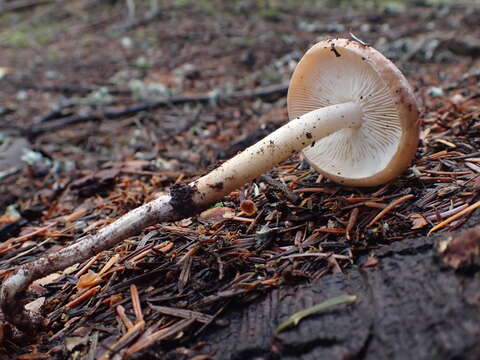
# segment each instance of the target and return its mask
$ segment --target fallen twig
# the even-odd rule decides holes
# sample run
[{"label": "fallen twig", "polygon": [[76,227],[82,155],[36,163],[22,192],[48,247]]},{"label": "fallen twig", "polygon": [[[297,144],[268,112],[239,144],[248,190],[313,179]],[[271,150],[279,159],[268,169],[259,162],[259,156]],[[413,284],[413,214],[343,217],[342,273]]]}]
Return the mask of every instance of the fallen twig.
[{"label": "fallen twig", "polygon": [[[162,99],[152,102],[138,104],[119,110],[108,110],[101,112],[95,112],[84,115],[78,115],[70,116],[54,120],[29,128],[25,132],[32,136],[36,136],[46,132],[53,131],[72,125],[84,122],[93,121],[100,121],[104,119],[116,119],[131,116],[139,112],[156,109],[160,107],[190,103],[209,103],[217,98],[209,94],[199,94],[201,95],[180,96]],[[274,85],[261,88],[250,91],[243,91],[235,92],[229,95],[219,97],[220,100],[262,98],[275,95],[280,96],[285,95],[288,89],[288,85],[284,84]]]},{"label": "fallen twig", "polygon": [[9,12],[20,11],[25,10],[29,8],[38,6],[53,2],[55,0],[22,0],[18,1],[15,1],[14,3],[3,5],[0,9],[0,15],[3,15]]}]

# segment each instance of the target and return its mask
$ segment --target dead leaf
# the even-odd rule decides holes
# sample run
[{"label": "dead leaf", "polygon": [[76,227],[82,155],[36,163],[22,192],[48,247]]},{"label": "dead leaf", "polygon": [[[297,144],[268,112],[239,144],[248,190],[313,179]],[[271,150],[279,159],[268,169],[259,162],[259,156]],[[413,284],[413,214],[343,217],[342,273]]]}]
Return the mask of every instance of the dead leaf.
[{"label": "dead leaf", "polygon": [[412,226],[411,228],[412,230],[419,229],[423,228],[424,226],[428,225],[428,224],[427,220],[421,215],[416,213],[414,215],[413,213],[410,217],[412,221]]}]

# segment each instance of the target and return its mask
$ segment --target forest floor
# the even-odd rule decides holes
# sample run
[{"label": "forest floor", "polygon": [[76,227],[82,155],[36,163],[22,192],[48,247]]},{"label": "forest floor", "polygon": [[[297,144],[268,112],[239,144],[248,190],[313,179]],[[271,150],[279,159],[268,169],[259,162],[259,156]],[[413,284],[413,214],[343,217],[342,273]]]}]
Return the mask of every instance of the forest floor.
[{"label": "forest floor", "polygon": [[[421,109],[422,125],[420,144],[413,164],[402,176],[384,186],[364,189],[341,187],[316,174],[299,154],[217,203],[214,210],[174,223],[156,225],[85,262],[32,283],[27,294],[30,309],[41,312],[49,321],[49,326],[31,337],[2,322],[0,334],[0,358],[39,359],[154,358],[191,359],[226,358],[210,344],[198,340],[201,333],[226,325],[226,314],[274,288],[317,279],[355,264],[358,256],[403,239],[426,235],[436,224],[449,220],[435,231],[453,231],[480,212],[473,210],[480,200],[480,6],[458,4],[394,6],[375,11],[281,7],[262,8],[246,1],[215,6],[197,5],[168,6],[150,18],[147,2],[136,9],[136,17],[129,20],[124,2],[70,1],[66,6],[45,1],[23,8],[0,7],[0,278],[7,277],[14,267],[71,243],[83,235],[94,232],[126,212],[165,192],[176,182],[189,182],[287,122],[286,89],[293,69],[304,52],[319,39],[356,36],[390,57],[412,83]],[[366,267],[377,264],[373,254]]]}]

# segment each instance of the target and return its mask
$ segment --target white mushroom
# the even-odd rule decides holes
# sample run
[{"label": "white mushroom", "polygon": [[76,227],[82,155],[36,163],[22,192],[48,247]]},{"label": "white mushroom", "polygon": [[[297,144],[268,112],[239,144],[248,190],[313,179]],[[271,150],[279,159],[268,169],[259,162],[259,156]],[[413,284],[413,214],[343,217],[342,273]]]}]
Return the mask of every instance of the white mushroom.
[{"label": "white mushroom", "polygon": [[36,315],[26,312],[18,298],[32,281],[86,259],[153,224],[164,221],[171,221],[192,215],[297,152],[302,150],[312,166],[332,180],[344,184],[360,186],[373,186],[389,181],[405,170],[415,153],[419,132],[418,111],[411,89],[402,74],[392,63],[373,48],[346,39],[337,39],[320,42],[308,51],[298,65],[291,82],[288,95],[288,109],[291,121],[265,138],[203,177],[188,185],[174,187],[171,194],[160,197],[131,211],[93,235],[88,235],[69,246],[19,267],[4,282],[0,290],[0,305],[6,317],[13,323],[24,328],[33,328]]},{"label": "white mushroom", "polygon": [[373,48],[346,39],[335,39],[321,42],[312,47],[304,56],[298,65],[291,80],[288,96],[288,109],[290,118],[303,117],[311,111],[319,108],[326,109],[334,105],[345,108],[354,102],[359,109],[355,118],[356,127],[344,126],[343,121],[339,121],[337,131],[329,136],[317,140],[314,145],[303,150],[304,155],[310,164],[319,172],[338,183],[355,186],[370,186],[377,185],[390,181],[404,171],[410,163],[416,151],[419,135],[418,109],[412,91],[407,81],[394,64]]},{"label": "white mushroom", "polygon": [[373,48],[351,40],[336,39],[319,42],[306,53],[299,63],[292,77],[288,93],[288,110],[291,121],[210,173],[193,183],[199,191],[197,202],[206,204],[219,199],[233,190],[291,156],[294,152],[302,150],[306,158],[315,169],[333,181],[350,186],[374,186],[390,181],[404,171],[410,163],[416,151],[419,135],[418,111],[412,90],[407,81],[394,64]]}]

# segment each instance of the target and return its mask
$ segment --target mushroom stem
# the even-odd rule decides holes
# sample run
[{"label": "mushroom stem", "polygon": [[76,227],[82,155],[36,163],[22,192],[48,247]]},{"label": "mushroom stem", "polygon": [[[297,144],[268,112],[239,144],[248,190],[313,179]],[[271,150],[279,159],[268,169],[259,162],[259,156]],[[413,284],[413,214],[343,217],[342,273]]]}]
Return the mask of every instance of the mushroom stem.
[{"label": "mushroom stem", "polygon": [[198,193],[194,194],[194,202],[205,206],[219,200],[232,191],[238,188],[247,182],[259,176],[277,164],[287,159],[294,153],[303,149],[318,140],[342,129],[360,127],[362,123],[362,111],[360,105],[354,102],[346,102],[317,109],[307,113],[289,122],[258,142],[226,162],[211,172],[191,184],[197,189]]},{"label": "mushroom stem", "polygon": [[138,233],[147,226],[164,221],[173,221],[190,216],[252,179],[319,139],[342,129],[361,126],[362,112],[360,106],[352,101],[315,110],[293,120],[203,177],[189,185],[179,185],[173,188],[170,195],[164,195],[129,212],[93,235],[88,235],[57,252],[51,252],[36,260],[20,266],[4,281],[0,290],[0,307],[7,319],[20,328],[33,330],[35,326],[44,323],[45,319],[24,309],[20,296],[28,287],[31,282],[46,275],[87,259],[125,239]]}]

